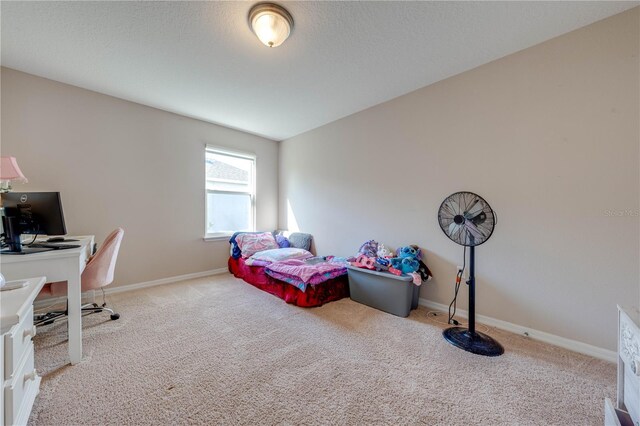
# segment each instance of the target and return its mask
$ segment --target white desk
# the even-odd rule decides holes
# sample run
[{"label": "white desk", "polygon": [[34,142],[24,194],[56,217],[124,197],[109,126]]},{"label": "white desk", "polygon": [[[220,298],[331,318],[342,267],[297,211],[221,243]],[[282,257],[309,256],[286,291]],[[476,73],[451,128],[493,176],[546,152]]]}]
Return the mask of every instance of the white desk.
[{"label": "white desk", "polygon": [[38,392],[41,379],[35,370],[33,337],[36,333],[33,324],[33,302],[45,283],[45,277],[27,279],[27,285],[21,288],[0,292],[0,425],[26,425],[34,402]]},{"label": "white desk", "polygon": [[81,248],[73,249],[58,250],[22,255],[0,255],[0,271],[7,280],[15,280],[38,276],[45,276],[48,282],[68,281],[68,347],[71,364],[76,364],[82,360],[81,280],[81,275],[91,254],[95,236],[84,236],[80,237],[69,237],[80,241],[67,243],[81,245]]}]

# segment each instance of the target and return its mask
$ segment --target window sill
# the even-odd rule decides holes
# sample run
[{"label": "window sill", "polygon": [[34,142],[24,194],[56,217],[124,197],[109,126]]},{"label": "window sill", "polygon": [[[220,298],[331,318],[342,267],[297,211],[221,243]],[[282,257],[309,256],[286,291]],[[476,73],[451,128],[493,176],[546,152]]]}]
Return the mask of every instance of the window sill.
[{"label": "window sill", "polygon": [[227,242],[231,236],[233,234],[228,234],[230,235],[212,236],[207,236],[203,237],[203,240],[209,242],[214,241],[212,242],[219,241],[223,241]]}]

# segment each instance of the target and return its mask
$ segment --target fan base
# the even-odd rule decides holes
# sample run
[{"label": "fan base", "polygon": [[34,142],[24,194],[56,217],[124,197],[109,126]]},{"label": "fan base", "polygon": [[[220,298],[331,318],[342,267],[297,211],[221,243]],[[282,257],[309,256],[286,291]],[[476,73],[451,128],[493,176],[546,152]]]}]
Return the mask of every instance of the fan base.
[{"label": "fan base", "polygon": [[504,349],[500,343],[484,333],[478,332],[471,333],[467,328],[459,327],[452,327],[443,331],[443,335],[446,340],[453,345],[466,351],[476,354],[486,356],[498,356],[504,354]]}]

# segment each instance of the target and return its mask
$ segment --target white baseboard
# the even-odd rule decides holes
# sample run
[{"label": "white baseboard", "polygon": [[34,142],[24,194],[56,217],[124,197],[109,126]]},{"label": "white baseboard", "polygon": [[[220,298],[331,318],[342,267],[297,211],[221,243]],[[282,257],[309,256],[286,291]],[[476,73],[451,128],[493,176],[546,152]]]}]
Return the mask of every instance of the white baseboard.
[{"label": "white baseboard", "polygon": [[[228,268],[219,268],[215,269],[165,278],[155,280],[112,287],[108,286],[104,288],[105,294],[112,294],[136,290],[151,287],[163,285],[198,278],[222,274],[228,272]],[[63,304],[67,301],[65,296],[38,300],[34,304],[34,308],[37,309],[44,308],[56,304]],[[95,291],[91,291],[83,293],[83,301],[93,301],[95,293]]]},{"label": "white baseboard", "polygon": [[187,274],[144,282],[113,287],[105,286],[105,294],[112,294],[135,290],[145,288],[168,284],[192,279],[221,274],[228,272],[228,268],[221,268],[194,273]]},{"label": "white baseboard", "polygon": [[[613,351],[526,327],[490,317],[476,314],[476,320],[480,323],[517,334],[523,335],[540,341],[611,362],[617,362],[617,353]],[[113,294],[184,281],[186,280],[227,273],[228,268],[210,270],[149,281],[113,287],[105,287],[105,294]],[[419,298],[419,304],[430,309],[444,312],[448,312],[448,306],[422,298]],[[35,301],[34,305],[36,309],[67,301],[65,297],[58,297]],[[457,309],[456,315],[466,319],[469,313],[465,310]],[[87,292],[82,295],[93,300],[93,292]]]},{"label": "white baseboard", "polygon": [[[477,322],[493,327],[532,338],[547,343],[600,359],[612,362],[617,362],[617,353],[613,351],[555,335],[490,317],[476,314],[476,318]],[[448,306],[422,298],[419,298],[419,305],[435,310],[444,312],[448,312]],[[457,308],[456,315],[466,319],[468,318],[468,311]]]}]

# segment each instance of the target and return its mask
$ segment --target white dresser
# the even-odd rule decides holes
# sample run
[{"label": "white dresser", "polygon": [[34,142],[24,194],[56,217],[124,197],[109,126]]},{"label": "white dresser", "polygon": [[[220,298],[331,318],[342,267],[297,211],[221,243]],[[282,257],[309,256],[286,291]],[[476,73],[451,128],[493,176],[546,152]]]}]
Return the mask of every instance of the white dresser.
[{"label": "white dresser", "polygon": [[605,399],[605,426],[631,425],[640,426],[640,326],[640,313],[636,310],[626,310],[618,305],[618,363],[617,386],[617,402],[615,407],[609,399]]},{"label": "white dresser", "polygon": [[0,384],[0,425],[23,425],[27,423],[35,399],[39,391],[40,379],[36,372],[34,362],[34,347],[32,339],[36,332],[33,322],[33,302],[45,283],[45,277],[41,277],[26,280],[28,284],[22,288],[0,292]]}]

